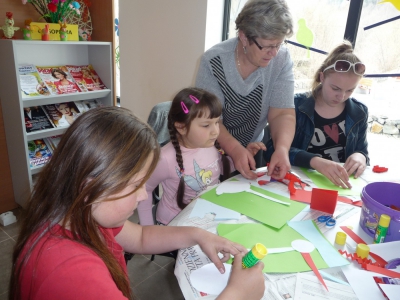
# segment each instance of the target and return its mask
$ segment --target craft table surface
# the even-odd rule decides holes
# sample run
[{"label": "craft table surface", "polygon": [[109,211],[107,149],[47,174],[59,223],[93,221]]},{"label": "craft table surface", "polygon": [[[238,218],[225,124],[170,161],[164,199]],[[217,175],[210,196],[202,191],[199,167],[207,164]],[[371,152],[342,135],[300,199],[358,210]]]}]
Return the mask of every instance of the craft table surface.
[{"label": "craft table surface", "polygon": [[[373,239],[363,231],[359,224],[361,208],[359,207],[353,206],[357,211],[357,213],[345,220],[337,223],[335,227],[325,232],[324,235],[329,242],[333,245],[337,231],[342,231],[339,226],[352,226],[353,231],[359,236],[368,244],[373,243]],[[206,296],[208,297],[195,298],[192,293],[185,293],[185,289],[187,291],[193,287],[189,287],[189,281],[185,278],[179,278],[179,272],[177,272],[177,269],[182,268],[181,264],[176,263],[175,268],[175,274],[177,277],[180,287],[184,294],[186,300],[205,299],[214,299],[215,297]],[[184,225],[185,221],[189,219],[188,217],[194,206],[197,200],[193,200],[185,209],[172,220],[168,226],[180,226]],[[346,241],[352,246],[356,245],[349,236]],[[182,255],[184,255],[185,251],[179,251],[177,261],[178,262]],[[345,245],[343,249],[354,253],[354,249],[349,248]],[[232,224],[238,221],[221,221],[217,223],[228,223]],[[247,221],[257,223],[257,221],[250,219]],[[206,256],[202,253],[196,253],[200,255]],[[292,170],[296,171],[295,166]]]}]

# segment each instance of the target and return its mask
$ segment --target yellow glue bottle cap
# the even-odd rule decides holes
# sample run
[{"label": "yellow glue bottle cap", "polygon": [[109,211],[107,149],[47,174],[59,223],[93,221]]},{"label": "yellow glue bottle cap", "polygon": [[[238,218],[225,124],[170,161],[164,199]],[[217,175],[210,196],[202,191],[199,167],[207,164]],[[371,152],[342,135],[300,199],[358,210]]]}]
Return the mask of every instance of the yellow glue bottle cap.
[{"label": "yellow glue bottle cap", "polygon": [[345,245],[346,240],[347,236],[346,233],[342,232],[337,232],[336,235],[335,239],[335,243],[339,245]]},{"label": "yellow glue bottle cap", "polygon": [[383,227],[388,227],[391,219],[391,217],[385,214],[382,214],[380,217],[379,221],[379,225]]},{"label": "yellow glue bottle cap", "polygon": [[357,255],[362,258],[367,258],[369,254],[370,250],[369,246],[365,245],[367,244],[361,244],[361,243],[357,245],[356,252]]},{"label": "yellow glue bottle cap", "polygon": [[261,260],[262,259],[267,255],[267,249],[264,245],[260,243],[256,243],[256,245],[252,248],[252,252],[255,257]]}]

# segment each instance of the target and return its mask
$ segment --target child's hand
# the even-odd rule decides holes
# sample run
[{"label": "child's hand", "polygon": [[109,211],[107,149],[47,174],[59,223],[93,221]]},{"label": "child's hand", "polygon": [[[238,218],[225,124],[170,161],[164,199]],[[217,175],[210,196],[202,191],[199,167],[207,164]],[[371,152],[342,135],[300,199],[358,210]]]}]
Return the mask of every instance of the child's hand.
[{"label": "child's hand", "polygon": [[251,154],[252,156],[256,155],[256,153],[260,150],[266,151],[267,148],[263,142],[252,142],[248,144],[246,148]]},{"label": "child's hand", "polygon": [[235,255],[231,273],[227,286],[217,299],[221,300],[226,299],[248,299],[250,300],[255,299],[257,300],[262,298],[265,290],[265,284],[264,277],[262,271],[264,267],[263,262],[259,261],[256,265],[251,268],[247,269],[242,269],[242,259],[245,253],[240,253]]}]

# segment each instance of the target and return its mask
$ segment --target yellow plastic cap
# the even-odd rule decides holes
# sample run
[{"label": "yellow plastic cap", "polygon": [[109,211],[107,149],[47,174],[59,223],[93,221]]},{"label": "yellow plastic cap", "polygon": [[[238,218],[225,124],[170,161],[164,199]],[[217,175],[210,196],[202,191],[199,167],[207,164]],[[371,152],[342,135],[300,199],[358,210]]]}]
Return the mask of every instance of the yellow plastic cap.
[{"label": "yellow plastic cap", "polygon": [[339,245],[345,245],[346,240],[347,236],[346,233],[342,232],[337,232],[336,235],[335,239],[335,243]]},{"label": "yellow plastic cap", "polygon": [[370,250],[369,246],[365,245],[367,244],[361,244],[361,243],[357,245],[356,252],[357,255],[362,258],[367,258],[369,254]]},{"label": "yellow plastic cap", "polygon": [[388,227],[391,219],[391,217],[385,214],[382,214],[380,217],[379,221],[379,225],[383,227]]},{"label": "yellow plastic cap", "polygon": [[267,249],[263,244],[259,243],[258,243],[252,248],[252,252],[255,257],[261,260],[262,259],[267,255]]}]

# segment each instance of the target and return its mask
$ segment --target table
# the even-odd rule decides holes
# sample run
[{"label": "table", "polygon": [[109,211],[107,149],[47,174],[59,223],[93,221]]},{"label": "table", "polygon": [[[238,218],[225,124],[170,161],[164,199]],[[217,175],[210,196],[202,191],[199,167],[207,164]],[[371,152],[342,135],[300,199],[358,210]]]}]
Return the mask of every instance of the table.
[{"label": "table", "polygon": [[[199,246],[194,246],[179,251],[175,268],[175,273],[184,296],[186,300],[205,299],[213,299],[217,296],[208,295],[207,297],[202,296],[198,291],[191,286],[190,279],[190,273],[206,264],[212,263],[201,250]],[[265,274],[266,290],[263,299],[282,299],[286,293],[294,296],[294,286],[296,282],[296,273],[288,274]],[[347,204],[341,202],[341,206],[353,208],[354,212],[349,218],[339,218],[335,227],[324,232],[324,236],[333,245],[337,231],[341,231],[340,226],[344,225],[353,227],[353,231],[364,240],[368,244],[373,242],[372,238],[363,231],[359,224],[361,208]],[[170,222],[169,226],[193,226],[200,227],[216,234],[217,232],[216,228],[220,222],[214,221],[213,215],[207,215],[203,218],[188,218],[197,200],[193,200],[178,216]],[[257,222],[243,215],[239,220],[230,220],[222,222],[231,224],[242,223],[253,223]],[[354,254],[356,244],[348,236],[347,241],[349,245],[345,245],[343,249]],[[346,280],[340,268],[325,269],[326,270]],[[281,185],[281,183],[275,183]],[[354,246],[353,250],[351,246]]]}]

